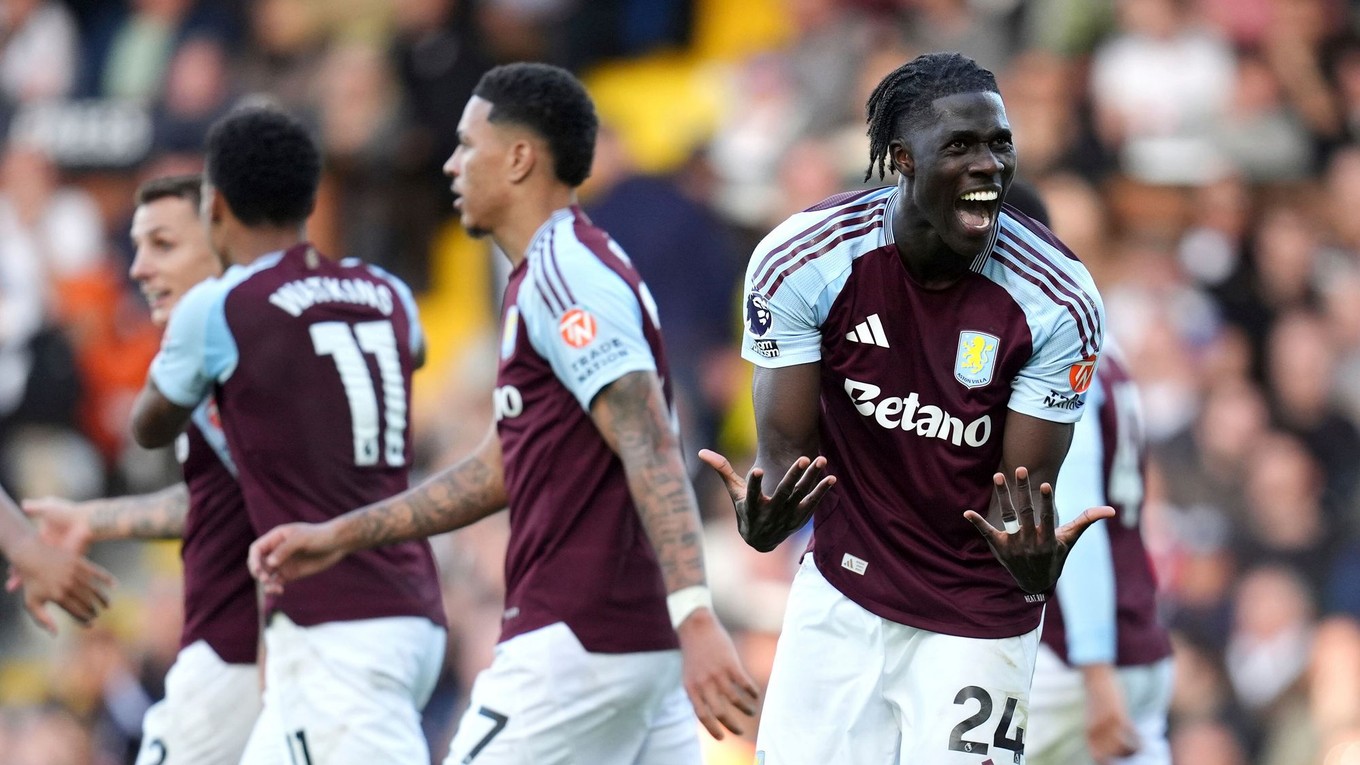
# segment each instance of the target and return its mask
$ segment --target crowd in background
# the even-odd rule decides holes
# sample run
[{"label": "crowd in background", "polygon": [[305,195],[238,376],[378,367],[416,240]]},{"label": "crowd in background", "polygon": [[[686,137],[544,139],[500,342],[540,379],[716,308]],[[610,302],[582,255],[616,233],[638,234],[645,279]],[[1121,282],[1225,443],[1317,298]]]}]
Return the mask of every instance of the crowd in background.
[{"label": "crowd in background", "polygon": [[[1160,580],[1162,611],[1175,636],[1177,675],[1171,731],[1176,762],[1197,765],[1360,764],[1360,3],[1332,0],[738,0],[6,0],[0,7],[0,397],[0,482],[15,496],[89,497],[154,490],[178,478],[172,454],[140,450],[128,440],[128,410],[159,340],[127,272],[132,191],[147,177],[199,170],[201,139],[214,119],[244,101],[274,101],[312,124],[326,156],[326,176],[309,234],[326,252],[381,263],[417,288],[431,341],[431,363],[418,376],[414,423],[421,473],[472,447],[490,418],[495,318],[504,260],[458,230],[440,167],[452,150],[462,106],[481,73],[497,62],[537,58],[571,67],[592,87],[605,123],[583,206],[635,259],[661,307],[688,451],[711,445],[750,461],[749,367],[738,358],[741,278],[750,249],[779,220],[840,190],[895,181],[866,178],[863,102],[880,77],[920,51],[958,49],[997,73],[1018,146],[1021,176],[1045,196],[1056,233],[1090,266],[1104,297],[1111,335],[1140,384],[1151,444],[1143,528]],[[0,599],[0,765],[109,765],[126,762],[178,646],[180,598],[175,544],[115,543],[93,551],[121,577],[113,610],[87,631],[69,625],[57,641],[37,636],[12,598]],[[474,673],[488,663],[499,626],[504,515],[436,541],[451,624],[447,672],[426,715],[433,751],[441,755]],[[756,679],[764,681],[803,536],[764,556],[741,543],[722,487],[697,469],[717,604]],[[710,763],[749,763],[750,742],[712,744]]]}]

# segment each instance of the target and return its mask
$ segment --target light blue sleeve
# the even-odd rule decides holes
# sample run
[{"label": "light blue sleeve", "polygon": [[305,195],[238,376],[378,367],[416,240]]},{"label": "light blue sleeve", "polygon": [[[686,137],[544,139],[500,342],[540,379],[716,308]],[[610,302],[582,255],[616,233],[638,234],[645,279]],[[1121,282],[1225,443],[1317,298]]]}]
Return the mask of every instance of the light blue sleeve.
[{"label": "light blue sleeve", "polygon": [[[1116,651],[1116,610],[1115,577],[1109,537],[1104,526],[1108,521],[1100,520],[1088,529],[1071,551],[1057,585],[1057,591],[1066,630],[1068,658],[1072,665],[1113,663]],[[1057,480],[1057,510],[1060,523],[1072,520],[1087,508],[1106,504],[1103,477],[1104,454],[1099,412],[1102,399],[1100,385],[1093,385],[1085,405],[1092,409],[1074,428],[1073,440]]]},{"label": "light blue sleeve", "polygon": [[[573,258],[560,269],[552,268],[537,271],[530,289],[521,291],[517,300],[532,346],[549,362],[557,377],[587,411],[600,390],[626,374],[636,371],[656,371],[656,363],[643,330],[643,321],[655,320],[650,311],[644,318],[644,308],[628,283],[591,256]],[[571,302],[556,303],[556,298],[570,293]],[[543,280],[553,280],[544,294]],[[563,280],[560,274],[571,274]]]},{"label": "light blue sleeve", "polygon": [[806,287],[807,272],[802,277],[789,280],[771,295],[756,289],[762,266],[782,240],[779,234],[783,227],[770,234],[756,249],[749,262],[745,280],[743,304],[743,333],[741,356],[759,367],[776,368],[819,361],[822,337],[815,300],[809,300],[799,287]]},{"label": "light blue sleeve", "polygon": [[163,336],[161,348],[151,365],[150,378],[162,394],[173,403],[184,408],[193,408],[206,398],[215,383],[226,381],[235,370],[238,359],[237,347],[228,327],[225,315],[225,297],[230,287],[219,278],[200,283],[186,293],[174,310]]},{"label": "light blue sleeve", "polygon": [[420,357],[424,350],[426,341],[420,319],[416,301],[410,288],[405,282],[381,267],[370,264],[366,266],[370,272],[383,279],[390,285],[405,308],[409,319],[410,335],[409,340],[411,353],[415,357]]}]

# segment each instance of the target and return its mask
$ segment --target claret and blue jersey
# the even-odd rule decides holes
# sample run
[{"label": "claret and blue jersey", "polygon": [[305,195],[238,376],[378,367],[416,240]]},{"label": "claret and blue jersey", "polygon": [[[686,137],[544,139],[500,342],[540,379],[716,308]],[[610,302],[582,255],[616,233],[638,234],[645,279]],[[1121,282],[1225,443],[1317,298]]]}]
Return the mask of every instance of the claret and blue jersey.
[{"label": "claret and blue jersey", "polygon": [[[213,396],[221,415],[222,430],[255,534],[292,521],[320,522],[407,489],[411,443],[409,429],[410,376],[424,344],[410,290],[393,276],[354,260],[332,262],[305,243],[229,269],[221,278],[201,282],[184,296],[169,322],[161,350],[151,367],[151,379],[164,397],[188,409]],[[433,559],[427,542],[399,544],[353,554],[326,572],[290,584],[285,594],[266,603],[267,611],[280,610],[300,625],[391,616],[423,616],[443,625],[444,619]]]},{"label": "claret and blue jersey", "polygon": [[890,221],[899,198],[895,187],[839,195],[788,219],[759,245],[747,269],[744,358],[769,369],[819,361],[821,376],[820,448],[838,482],[815,513],[813,551],[819,570],[843,594],[882,618],[936,632],[984,639],[1020,635],[1039,626],[1044,596],[1023,593],[962,514],[965,509],[985,510],[991,502],[992,476],[1000,464],[1007,411],[1066,424],[1080,419],[1101,346],[1104,310],[1088,271],[1045,228],[1008,206],[1003,209],[992,244],[959,281],[944,289],[925,289],[908,275],[893,240]]},{"label": "claret and blue jersey", "polygon": [[671,649],[678,647],[665,604],[666,591],[657,560],[630,495],[624,468],[589,416],[592,401],[605,386],[631,372],[656,372],[671,397],[655,302],[625,253],[577,207],[560,209],[543,224],[512,273],[505,294],[495,406],[512,527],[506,563],[507,594],[502,641],[556,622],[565,622],[587,650],[606,654]]}]

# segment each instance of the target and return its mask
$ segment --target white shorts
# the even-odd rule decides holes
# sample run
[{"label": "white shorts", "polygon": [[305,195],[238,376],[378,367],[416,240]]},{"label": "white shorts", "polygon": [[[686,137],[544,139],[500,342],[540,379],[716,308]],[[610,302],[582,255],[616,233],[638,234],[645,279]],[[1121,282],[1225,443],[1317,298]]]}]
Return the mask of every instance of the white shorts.
[{"label": "white shorts", "polygon": [[[1094,765],[1087,747],[1085,693],[1081,672],[1065,664],[1046,646],[1040,647],[1031,697],[1030,729],[1027,756],[1030,765]],[[1168,658],[1149,665],[1118,668],[1118,674],[1128,711],[1141,739],[1141,748],[1134,756],[1111,761],[1111,765],[1171,765],[1171,755],[1167,735],[1167,719],[1171,696],[1173,675],[1172,660]]]},{"label": "white shorts", "polygon": [[1030,684],[1038,642],[1039,629],[1008,639],[975,639],[935,633],[880,618],[847,598],[825,580],[808,554],[795,577],[764,703],[758,735],[756,762],[765,765],[825,765],[832,763],[923,765],[978,765],[989,758],[997,765],[1022,763]]},{"label": "white shorts", "polygon": [[264,709],[260,716],[260,732],[254,735],[242,765],[256,765],[255,757],[282,756],[282,761],[294,765],[404,765],[430,762],[428,746],[421,727],[421,711],[431,695],[441,670],[446,642],[446,630],[421,617],[397,617],[335,622],[306,627],[298,626],[282,613],[275,613],[265,631],[266,653]]},{"label": "white shorts", "polygon": [[165,677],[165,697],[148,709],[144,718],[142,744],[136,760],[136,765],[237,765],[261,707],[261,694],[256,664],[227,664],[204,640],[198,640],[181,650]]},{"label": "white shorts", "polygon": [[681,682],[681,656],[678,650],[615,654],[588,653],[565,623],[557,623],[515,637],[497,646],[492,665],[477,676],[468,707],[452,742],[445,765],[695,765],[701,763],[697,720]]}]

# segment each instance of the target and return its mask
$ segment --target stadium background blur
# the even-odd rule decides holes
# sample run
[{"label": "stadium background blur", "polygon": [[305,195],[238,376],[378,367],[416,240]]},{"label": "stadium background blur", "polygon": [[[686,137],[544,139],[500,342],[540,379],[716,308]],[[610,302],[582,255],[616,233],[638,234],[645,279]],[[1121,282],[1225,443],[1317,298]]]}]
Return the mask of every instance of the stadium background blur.
[{"label": "stadium background blur", "polygon": [[[748,456],[752,445],[747,366],[737,358],[741,274],[751,248],[776,221],[836,191],[861,185],[867,160],[862,103],[879,77],[919,51],[957,48],[998,73],[1019,148],[1021,175],[1045,194],[1057,232],[1096,274],[1114,332],[1141,386],[1152,448],[1144,526],[1178,653],[1171,736],[1178,764],[1360,764],[1360,116],[1360,3],[1337,0],[65,0],[5,0],[0,14],[0,422],[0,479],[13,495],[83,497],[152,490],[178,479],[172,455],[140,450],[128,441],[128,410],[159,339],[127,274],[133,188],[149,176],[198,171],[205,127],[236,103],[267,98],[310,121],[323,145],[328,169],[309,234],[326,252],[372,260],[409,279],[419,294],[432,355],[416,381],[417,474],[471,448],[490,416],[496,307],[505,263],[459,231],[439,167],[451,151],[461,107],[480,74],[493,63],[532,58],[566,65],[586,79],[606,123],[584,208],[631,253],[656,296],[678,380],[687,453],[705,445]],[[0,765],[101,765],[130,762],[144,709],[156,698],[177,648],[180,614],[177,545],[102,544],[92,554],[121,577],[114,607],[92,628],[41,637],[12,598],[0,598]],[[447,671],[425,718],[440,760],[473,674],[488,662],[499,624],[504,516],[436,540],[452,627]],[[711,575],[720,610],[756,678],[765,680],[802,537],[763,557],[742,545],[721,487],[700,475]],[[749,741],[710,745],[709,763],[749,763]]]}]

